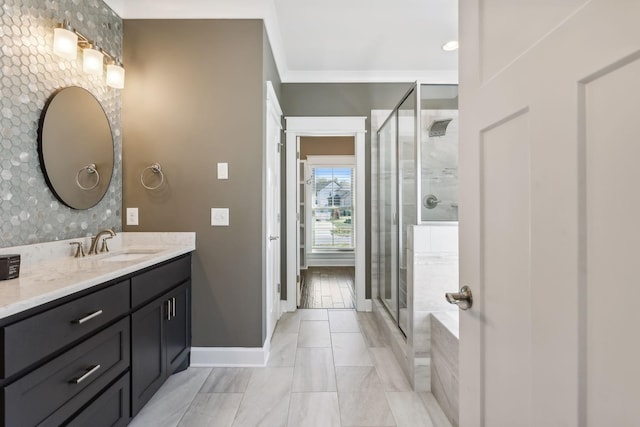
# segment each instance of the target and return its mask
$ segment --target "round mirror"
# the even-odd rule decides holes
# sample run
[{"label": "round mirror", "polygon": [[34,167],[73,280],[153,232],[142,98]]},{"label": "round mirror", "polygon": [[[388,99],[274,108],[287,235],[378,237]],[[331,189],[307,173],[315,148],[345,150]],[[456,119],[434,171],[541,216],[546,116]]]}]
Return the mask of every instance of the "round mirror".
[{"label": "round mirror", "polygon": [[43,110],[38,131],[38,147],[40,162],[46,181],[55,196],[64,204],[74,209],[87,209],[94,206],[102,199],[108,188],[111,180],[114,162],[114,151],[112,135],[108,119],[99,101],[88,91],[79,87],[68,87],[55,92],[47,102]]}]

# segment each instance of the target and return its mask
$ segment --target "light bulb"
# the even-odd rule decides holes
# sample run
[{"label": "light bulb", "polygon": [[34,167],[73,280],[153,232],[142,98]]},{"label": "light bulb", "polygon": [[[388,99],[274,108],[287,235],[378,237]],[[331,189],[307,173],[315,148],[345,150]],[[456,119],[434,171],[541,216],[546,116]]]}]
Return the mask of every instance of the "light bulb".
[{"label": "light bulb", "polygon": [[442,50],[448,52],[454,51],[458,49],[459,48],[459,44],[457,40],[452,40],[442,45]]},{"label": "light bulb", "polygon": [[69,29],[64,27],[54,28],[54,35],[53,50],[55,54],[66,59],[75,60],[77,56],[77,49],[78,35]]},{"label": "light bulb", "polygon": [[125,71],[121,64],[117,63],[112,64],[108,64],[106,68],[107,68],[106,82],[108,86],[117,89],[124,89]]},{"label": "light bulb", "polygon": [[103,75],[104,62],[104,56],[99,50],[95,49],[93,45],[89,44],[88,46],[83,49],[83,71],[88,74],[99,76]]}]

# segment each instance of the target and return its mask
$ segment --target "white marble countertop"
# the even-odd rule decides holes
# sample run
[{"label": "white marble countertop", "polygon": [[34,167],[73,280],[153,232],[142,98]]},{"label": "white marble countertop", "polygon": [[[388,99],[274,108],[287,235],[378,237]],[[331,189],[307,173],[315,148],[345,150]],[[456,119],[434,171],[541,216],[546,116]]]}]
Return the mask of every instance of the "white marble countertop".
[{"label": "white marble countertop", "polygon": [[[21,254],[20,278],[0,281],[0,320],[12,315],[140,270],[195,250],[195,233],[126,233],[117,234],[109,243],[110,252],[96,255],[88,255],[83,258],[73,258],[73,248],[68,243],[74,241],[83,241],[88,248],[88,238],[82,238],[0,249],[0,254]],[[135,254],[126,260],[127,254]]]}]

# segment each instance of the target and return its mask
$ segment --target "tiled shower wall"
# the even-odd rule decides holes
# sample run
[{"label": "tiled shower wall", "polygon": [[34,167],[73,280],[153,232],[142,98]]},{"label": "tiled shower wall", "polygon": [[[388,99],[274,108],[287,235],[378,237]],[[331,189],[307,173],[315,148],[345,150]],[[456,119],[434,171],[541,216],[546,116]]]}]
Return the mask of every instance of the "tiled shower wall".
[{"label": "tiled shower wall", "polygon": [[448,303],[445,298],[445,292],[456,292],[458,288],[458,222],[435,221],[427,224],[410,226],[408,232],[408,251],[407,255],[408,271],[408,294],[409,328],[407,335],[407,358],[409,365],[409,372],[416,391],[431,390],[431,339],[430,316],[436,312],[450,312],[457,314],[457,307]]},{"label": "tiled shower wall", "polygon": [[[122,19],[100,0],[0,0],[0,247],[4,247],[72,238],[94,234],[98,229],[108,227],[121,230],[122,181],[121,99],[120,91],[107,87],[103,77],[91,77],[82,73],[82,56],[79,52],[76,62],[60,58],[52,54],[53,28],[66,17],[75,28],[109,53],[121,57],[122,41]],[[110,122],[114,143],[114,173],[107,193],[100,203],[88,210],[74,210],[59,202],[48,188],[39,165],[37,146],[37,134],[39,118],[46,101],[56,90],[68,86],[79,86],[88,90],[100,101]]]},{"label": "tiled shower wall", "polygon": [[[422,173],[421,198],[422,204],[421,213],[422,221],[458,221],[458,153],[459,129],[458,110],[446,110],[422,110],[421,161]],[[447,128],[445,136],[429,137],[428,129],[434,121],[444,120],[445,119],[452,119]],[[429,195],[435,195],[440,201],[435,208],[429,209],[424,205],[424,198]]]}]

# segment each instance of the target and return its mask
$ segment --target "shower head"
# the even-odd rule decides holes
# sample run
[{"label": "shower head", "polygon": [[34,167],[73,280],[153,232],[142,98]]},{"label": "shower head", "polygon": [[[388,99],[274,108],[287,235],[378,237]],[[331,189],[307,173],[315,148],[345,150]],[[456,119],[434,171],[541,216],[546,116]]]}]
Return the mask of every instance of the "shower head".
[{"label": "shower head", "polygon": [[429,137],[436,137],[445,136],[447,128],[452,119],[445,119],[441,120],[434,120],[428,129]]}]

